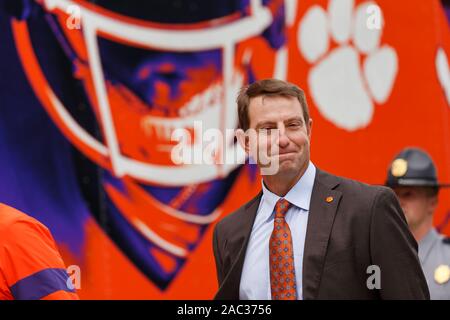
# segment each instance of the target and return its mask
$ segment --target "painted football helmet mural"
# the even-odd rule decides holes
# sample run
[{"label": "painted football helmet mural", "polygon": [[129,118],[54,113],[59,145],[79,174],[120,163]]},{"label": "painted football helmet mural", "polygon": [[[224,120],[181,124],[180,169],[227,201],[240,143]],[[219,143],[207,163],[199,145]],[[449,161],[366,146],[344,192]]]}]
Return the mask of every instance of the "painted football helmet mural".
[{"label": "painted football helmet mural", "polygon": [[[333,173],[373,184],[383,184],[387,165],[398,151],[408,146],[422,147],[434,158],[441,180],[450,180],[450,86],[449,67],[450,47],[449,8],[447,0],[416,0],[402,1],[380,0],[150,0],[2,0],[0,4],[0,99],[0,201],[36,217],[50,229],[66,264],[80,266],[82,286],[78,293],[84,299],[211,299],[217,290],[212,244],[213,224],[249,200],[261,190],[260,176],[254,165],[249,164],[234,138],[225,131],[237,126],[236,93],[241,86],[258,79],[273,77],[289,80],[304,89],[313,121],[311,159],[317,167]],[[179,164],[170,156],[180,142],[172,137],[178,128],[188,133],[191,149],[202,155],[203,164]],[[445,220],[450,196],[449,190],[442,190],[434,222],[446,234],[450,234],[450,227]],[[211,128],[218,129],[226,138],[208,143],[202,133]],[[223,153],[233,154],[234,162],[223,161]]]},{"label": "painted football helmet mural", "polygon": [[[245,154],[238,148],[233,136],[227,136],[225,145],[238,154],[237,162],[229,164],[216,161],[214,165],[185,164],[177,165],[171,160],[171,152],[176,143],[171,139],[174,129],[183,128],[191,132],[193,148],[201,142],[201,134],[194,126],[194,121],[201,121],[203,129],[217,128],[223,131],[237,126],[235,99],[238,89],[246,83],[265,77],[286,78],[287,56],[285,28],[286,18],[283,1],[152,1],[101,1],[39,0],[10,3],[11,10],[19,20],[13,22],[14,37],[21,60],[30,82],[45,109],[59,129],[76,148],[72,159],[76,163],[78,183],[92,214],[103,229],[129,259],[160,289],[165,289],[175,277],[198,244],[206,228],[221,215],[221,206],[242,167]],[[263,67],[258,57],[266,59]]]}]

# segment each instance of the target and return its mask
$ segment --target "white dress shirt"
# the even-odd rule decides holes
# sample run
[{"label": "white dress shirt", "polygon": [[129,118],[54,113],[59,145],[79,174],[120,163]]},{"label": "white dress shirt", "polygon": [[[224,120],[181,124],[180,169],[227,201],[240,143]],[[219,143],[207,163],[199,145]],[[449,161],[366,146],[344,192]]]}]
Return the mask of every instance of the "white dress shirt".
[{"label": "white dress shirt", "polygon": [[[280,197],[268,190],[262,181],[262,186],[263,194],[252,229],[247,249],[240,282],[239,297],[243,300],[271,300],[269,257],[269,241],[274,225],[274,209],[276,204]],[[302,300],[302,271],[304,247],[311,196],[316,173],[316,167],[310,162],[306,171],[296,184],[288,191],[284,198],[292,204],[285,216],[285,219],[290,228],[293,242],[295,273],[297,288],[297,298]]]}]

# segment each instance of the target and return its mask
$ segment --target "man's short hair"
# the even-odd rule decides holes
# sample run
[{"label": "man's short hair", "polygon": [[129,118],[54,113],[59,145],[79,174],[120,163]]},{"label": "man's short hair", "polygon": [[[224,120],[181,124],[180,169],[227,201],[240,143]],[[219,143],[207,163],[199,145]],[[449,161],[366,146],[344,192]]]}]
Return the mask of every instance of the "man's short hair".
[{"label": "man's short hair", "polygon": [[304,121],[307,125],[309,121],[309,111],[304,91],[294,84],[284,81],[276,79],[264,79],[242,87],[236,100],[238,109],[238,118],[239,120],[238,127],[244,131],[249,128],[250,122],[248,110],[251,99],[260,96],[274,96],[293,97],[298,99],[302,108]]}]

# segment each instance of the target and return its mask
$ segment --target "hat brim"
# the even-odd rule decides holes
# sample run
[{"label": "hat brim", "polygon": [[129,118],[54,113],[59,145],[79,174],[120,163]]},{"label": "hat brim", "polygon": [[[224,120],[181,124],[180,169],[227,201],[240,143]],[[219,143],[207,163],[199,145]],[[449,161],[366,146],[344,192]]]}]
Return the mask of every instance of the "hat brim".
[{"label": "hat brim", "polygon": [[392,187],[399,187],[403,186],[408,187],[408,186],[413,187],[431,187],[446,188],[450,187],[450,184],[445,183],[441,183],[434,181],[419,179],[399,179],[394,182],[389,182],[388,180],[385,184],[385,186]]}]

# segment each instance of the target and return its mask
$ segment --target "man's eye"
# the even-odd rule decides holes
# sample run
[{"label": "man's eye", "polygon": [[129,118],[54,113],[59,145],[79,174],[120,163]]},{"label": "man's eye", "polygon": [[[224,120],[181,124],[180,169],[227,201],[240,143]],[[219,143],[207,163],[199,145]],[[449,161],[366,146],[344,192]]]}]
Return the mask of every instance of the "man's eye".
[{"label": "man's eye", "polygon": [[402,192],[399,196],[399,198],[408,199],[412,197],[412,196],[411,192],[404,192],[403,194]]}]

